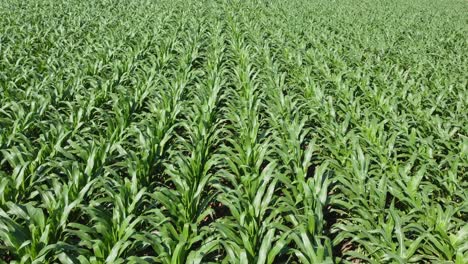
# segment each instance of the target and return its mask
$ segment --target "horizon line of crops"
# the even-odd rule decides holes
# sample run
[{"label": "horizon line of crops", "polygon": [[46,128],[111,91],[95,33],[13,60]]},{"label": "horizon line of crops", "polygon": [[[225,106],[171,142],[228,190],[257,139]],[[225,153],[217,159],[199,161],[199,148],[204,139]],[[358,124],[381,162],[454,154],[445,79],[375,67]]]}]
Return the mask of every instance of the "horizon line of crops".
[{"label": "horizon line of crops", "polygon": [[144,0],[58,1],[1,1],[0,11],[0,263],[432,263],[465,263],[468,258],[468,170],[468,88],[467,2],[454,0],[444,2],[425,0],[387,2],[382,0],[359,1],[186,1]]}]

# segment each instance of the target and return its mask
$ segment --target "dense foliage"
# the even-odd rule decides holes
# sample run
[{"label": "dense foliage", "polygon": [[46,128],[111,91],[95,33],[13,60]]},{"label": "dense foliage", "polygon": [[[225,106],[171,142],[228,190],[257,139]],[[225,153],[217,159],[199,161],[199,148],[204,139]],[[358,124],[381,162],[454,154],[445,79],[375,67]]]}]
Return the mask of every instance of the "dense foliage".
[{"label": "dense foliage", "polygon": [[0,1],[0,263],[319,263],[352,262],[381,263],[438,262],[464,264],[468,258],[468,123],[468,42],[468,2],[461,0],[434,1],[334,0],[181,1],[177,0],[70,0]]}]

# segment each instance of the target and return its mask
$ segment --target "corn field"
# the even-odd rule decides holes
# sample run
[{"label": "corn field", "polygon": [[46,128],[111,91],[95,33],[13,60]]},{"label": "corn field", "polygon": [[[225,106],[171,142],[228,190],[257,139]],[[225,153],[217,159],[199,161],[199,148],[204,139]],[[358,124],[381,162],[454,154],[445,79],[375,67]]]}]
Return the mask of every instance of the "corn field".
[{"label": "corn field", "polygon": [[468,263],[468,2],[464,0],[363,0],[248,0],[96,0],[13,0],[0,2],[0,263],[165,263],[169,264],[224,263],[240,264],[303,263]]}]

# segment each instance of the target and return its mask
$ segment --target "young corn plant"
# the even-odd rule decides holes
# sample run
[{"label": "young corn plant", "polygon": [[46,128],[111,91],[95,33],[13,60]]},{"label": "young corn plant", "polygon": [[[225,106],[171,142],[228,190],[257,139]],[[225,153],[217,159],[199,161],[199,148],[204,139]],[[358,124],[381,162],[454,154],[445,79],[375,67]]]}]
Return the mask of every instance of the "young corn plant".
[{"label": "young corn plant", "polygon": [[[146,192],[145,188],[138,189],[137,179],[133,177],[132,181],[127,179],[122,183],[110,180],[100,182],[100,189],[103,190],[103,195],[95,199],[88,205],[83,205],[83,210],[89,220],[89,226],[74,222],[68,224],[66,232],[70,242],[77,239],[80,250],[86,252],[76,257],[80,263],[123,263],[132,259],[138,250],[136,247],[137,242],[135,238],[138,233],[138,229],[143,220],[142,215]],[[107,208],[112,208],[110,213]]]}]

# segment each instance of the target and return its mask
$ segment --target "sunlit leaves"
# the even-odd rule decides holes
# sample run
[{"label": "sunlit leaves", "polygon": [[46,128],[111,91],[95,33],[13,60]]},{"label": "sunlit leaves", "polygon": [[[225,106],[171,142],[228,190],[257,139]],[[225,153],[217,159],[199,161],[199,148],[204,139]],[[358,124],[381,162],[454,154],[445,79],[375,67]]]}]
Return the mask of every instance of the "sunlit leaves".
[{"label": "sunlit leaves", "polygon": [[336,1],[264,1],[200,1],[136,0],[66,1],[41,0],[37,1],[0,1],[0,262],[19,263],[319,263],[341,262],[398,263],[442,262],[462,264],[468,259],[467,230],[467,85],[466,4],[462,1]]}]

